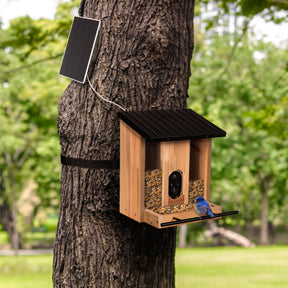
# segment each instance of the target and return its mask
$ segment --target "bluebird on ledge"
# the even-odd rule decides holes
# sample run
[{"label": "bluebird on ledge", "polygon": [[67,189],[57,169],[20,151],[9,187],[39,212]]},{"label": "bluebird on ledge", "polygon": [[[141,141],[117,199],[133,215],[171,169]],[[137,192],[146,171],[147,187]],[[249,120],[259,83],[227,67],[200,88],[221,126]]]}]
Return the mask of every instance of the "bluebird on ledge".
[{"label": "bluebird on ledge", "polygon": [[201,219],[201,216],[205,216],[209,215],[212,218],[216,217],[215,216],[212,212],[208,202],[202,197],[198,197],[196,200],[196,202],[195,209],[197,213],[200,217]]}]

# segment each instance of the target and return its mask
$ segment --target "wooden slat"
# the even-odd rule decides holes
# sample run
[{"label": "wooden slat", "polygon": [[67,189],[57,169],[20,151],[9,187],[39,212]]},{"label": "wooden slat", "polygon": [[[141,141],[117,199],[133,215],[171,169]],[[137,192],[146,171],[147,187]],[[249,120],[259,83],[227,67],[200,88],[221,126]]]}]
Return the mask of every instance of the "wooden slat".
[{"label": "wooden slat", "polygon": [[144,218],[144,198],[145,164],[145,140],[124,122],[120,121],[120,212],[125,215],[139,222],[142,222]]},{"label": "wooden slat", "polygon": [[170,146],[170,142],[161,142],[161,160],[162,180],[162,206],[168,205],[168,199],[169,195],[168,194],[169,174],[169,168]]},{"label": "wooden slat", "polygon": [[209,201],[210,197],[210,184],[211,162],[211,149],[212,141],[211,137],[206,139],[201,139],[191,140],[190,161],[190,180],[204,180],[204,198]]},{"label": "wooden slat", "polygon": [[190,148],[190,140],[183,140],[179,141],[161,142],[160,150],[161,148],[161,161],[162,177],[162,206],[169,205],[179,205],[179,199],[173,199],[169,196],[168,192],[169,176],[173,171],[178,170],[182,171],[182,194],[184,195],[182,204],[188,204],[189,175],[189,170]]}]

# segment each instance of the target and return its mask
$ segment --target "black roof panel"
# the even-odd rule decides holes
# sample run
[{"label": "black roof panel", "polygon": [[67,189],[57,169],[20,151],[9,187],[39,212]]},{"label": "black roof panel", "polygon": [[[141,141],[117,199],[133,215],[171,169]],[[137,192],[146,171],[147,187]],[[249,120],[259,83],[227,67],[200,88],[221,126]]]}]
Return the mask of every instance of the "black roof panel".
[{"label": "black roof panel", "polygon": [[201,138],[226,137],[226,132],[191,109],[181,109],[177,110],[164,110],[142,111],[119,112],[119,117],[143,137],[148,141],[154,142],[180,140]]}]

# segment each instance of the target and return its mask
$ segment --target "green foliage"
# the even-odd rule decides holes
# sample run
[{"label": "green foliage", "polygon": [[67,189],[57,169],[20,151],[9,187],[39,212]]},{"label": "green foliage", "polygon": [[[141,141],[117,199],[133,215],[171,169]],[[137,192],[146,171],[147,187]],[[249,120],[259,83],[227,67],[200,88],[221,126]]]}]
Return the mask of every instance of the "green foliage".
[{"label": "green foliage", "polygon": [[238,1],[238,2],[241,8],[242,13],[246,16],[250,16],[255,15],[262,12],[265,9],[270,9],[272,5],[271,1],[267,0],[253,0],[255,1],[242,0]]},{"label": "green foliage", "polygon": [[[249,18],[253,18],[254,16],[258,15],[267,21],[272,21],[275,23],[280,23],[288,20],[286,16],[288,8],[288,1],[284,0],[279,1],[275,0],[221,0],[214,0],[219,10],[217,14],[212,18],[214,19],[207,20],[208,24],[207,29],[209,29],[215,26],[221,25],[219,20],[224,16],[222,15],[229,14],[231,9],[236,11],[236,15],[241,15]],[[200,5],[208,7],[209,0],[196,0],[196,15],[200,15]]]},{"label": "green foliage", "polygon": [[0,245],[7,244],[9,241],[8,233],[6,231],[2,231],[2,229],[0,229]]},{"label": "green foliage", "polygon": [[284,95],[287,95],[287,89],[286,87],[283,88],[283,98],[277,103],[269,105],[271,106],[266,106],[265,108],[258,111],[253,111],[245,113],[244,117],[248,119],[246,125],[253,127],[257,131],[267,131],[268,134],[275,136],[283,140],[287,139],[288,127],[288,97]]},{"label": "green foliage", "polygon": [[189,88],[189,106],[205,116],[210,120],[227,131],[227,139],[214,139],[213,143],[212,166],[211,196],[216,203],[223,204],[225,210],[240,209],[241,218],[250,222],[260,218],[261,200],[264,185],[269,185],[269,221],[273,221],[287,218],[281,211],[287,197],[287,170],[288,166],[287,139],[287,68],[288,58],[285,50],[261,42],[255,43],[244,37],[238,44],[235,53],[231,53],[237,40],[230,36],[213,38],[209,44],[202,46],[201,50],[195,51],[195,56],[192,62],[192,75]]},{"label": "green foliage", "polygon": [[72,11],[80,2],[74,0],[69,2],[61,2],[53,21],[46,19],[33,20],[29,16],[21,17],[12,20],[9,27],[4,30],[0,29],[0,78],[1,82],[0,91],[0,135],[0,169],[4,177],[4,198],[10,203],[11,208],[17,206],[17,202],[27,182],[33,180],[37,185],[37,193],[42,202],[35,209],[35,215],[40,206],[52,207],[57,211],[59,203],[60,177],[60,149],[57,131],[57,106],[60,98],[69,81],[58,76],[59,67],[73,18]]}]

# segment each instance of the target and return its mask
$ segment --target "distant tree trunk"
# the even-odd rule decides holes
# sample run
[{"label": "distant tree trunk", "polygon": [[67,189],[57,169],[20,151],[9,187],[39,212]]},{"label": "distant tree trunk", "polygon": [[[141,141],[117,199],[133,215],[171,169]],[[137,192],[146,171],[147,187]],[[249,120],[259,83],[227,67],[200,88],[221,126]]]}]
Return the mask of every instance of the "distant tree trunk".
[{"label": "distant tree trunk", "polygon": [[[119,213],[119,170],[94,170],[68,166],[62,166],[61,199],[59,218],[54,249],[54,270],[53,277],[54,287],[91,287],[116,288],[175,287],[174,262],[176,240],[176,228],[171,228],[159,230],[145,224],[140,224],[124,216]],[[80,15],[102,20],[95,57],[89,71],[90,80],[95,88],[100,94],[130,110],[168,109],[185,108],[190,72],[190,64],[193,48],[193,25],[194,1],[188,0],[139,1],[95,0],[87,0],[81,2]],[[119,159],[119,121],[116,113],[120,110],[113,106],[107,105],[94,94],[86,82],[84,85],[72,82],[63,94],[59,106],[58,125],[62,154],[70,157],[99,160]]]},{"label": "distant tree trunk", "polygon": [[13,239],[13,218],[11,210],[6,200],[1,197],[2,202],[0,205],[0,221],[3,227],[3,230],[7,232],[9,237],[9,241],[11,239]]},{"label": "distant tree trunk", "polygon": [[268,194],[270,186],[270,177],[268,176],[265,177],[261,175],[259,177],[260,179],[260,183],[262,199],[261,219],[260,234],[260,244],[263,245],[268,245],[269,243],[269,228],[268,219],[269,201]]},{"label": "distant tree trunk", "polygon": [[[13,227],[12,232],[12,240],[9,235],[10,241],[10,242],[12,245],[12,249],[14,250],[14,254],[17,255],[21,245],[20,244],[20,235],[18,230],[17,223],[18,210],[16,197],[13,197],[12,210],[12,223]],[[15,196],[14,194],[13,196]]]},{"label": "distant tree trunk", "polygon": [[19,248],[21,248],[21,240],[18,229],[17,228],[17,220],[14,216],[7,199],[6,194],[5,196],[4,177],[2,172],[0,169],[0,197],[1,201],[0,206],[0,221],[3,227],[3,230],[8,232],[9,240],[12,250],[13,249],[17,255]]},{"label": "distant tree trunk", "polygon": [[179,248],[184,248],[186,247],[187,231],[188,227],[186,223],[185,225],[183,225],[179,226]]}]

